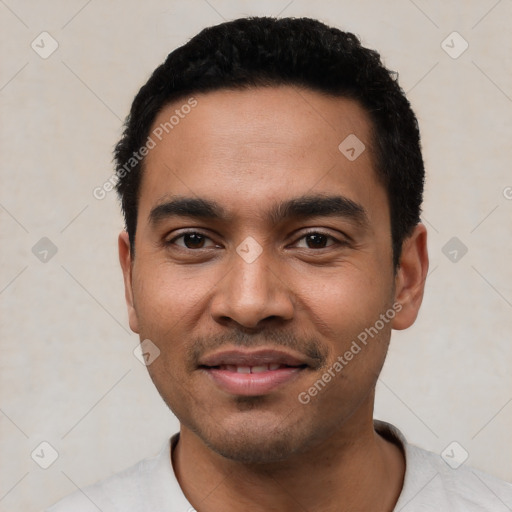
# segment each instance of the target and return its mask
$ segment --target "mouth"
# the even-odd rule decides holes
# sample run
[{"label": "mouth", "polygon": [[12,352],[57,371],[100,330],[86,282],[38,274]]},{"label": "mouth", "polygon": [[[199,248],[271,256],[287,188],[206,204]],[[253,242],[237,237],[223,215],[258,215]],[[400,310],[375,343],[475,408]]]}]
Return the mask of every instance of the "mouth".
[{"label": "mouth", "polygon": [[308,363],[302,358],[293,354],[274,350],[255,351],[251,352],[239,350],[231,350],[211,355],[202,360],[198,368],[206,373],[216,386],[228,394],[242,396],[257,396],[266,395],[294,380],[309,367]]},{"label": "mouth", "polygon": [[304,368],[308,365],[291,366],[277,363],[271,363],[269,364],[249,366],[251,365],[244,365],[224,364],[219,366],[209,367],[203,367],[203,368],[233,372],[244,374],[255,373],[262,373],[270,371],[275,371],[280,370],[286,368]]}]

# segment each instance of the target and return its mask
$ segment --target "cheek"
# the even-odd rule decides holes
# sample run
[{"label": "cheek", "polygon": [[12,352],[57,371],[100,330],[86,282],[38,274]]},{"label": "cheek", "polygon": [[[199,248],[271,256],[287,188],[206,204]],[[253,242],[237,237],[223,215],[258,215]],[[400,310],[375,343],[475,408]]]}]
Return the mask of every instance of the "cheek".
[{"label": "cheek", "polygon": [[148,368],[151,377],[162,396],[168,397],[180,391],[183,379],[187,378],[188,368],[186,361],[188,361],[187,348],[193,334],[199,332],[204,324],[208,322],[204,309],[204,302],[220,279],[212,268],[198,266],[188,269],[164,262],[151,261],[143,262],[141,258],[139,269],[134,273],[134,289],[135,307],[140,328],[139,332],[141,340],[148,339],[158,347],[159,356]]},{"label": "cheek", "polygon": [[168,331],[171,327],[175,327],[178,331],[182,328],[186,328],[192,317],[197,311],[202,299],[215,284],[215,280],[207,268],[203,271],[198,268],[190,269],[185,271],[166,262],[149,262],[140,267],[134,277],[134,288],[135,304],[142,329],[158,332]]},{"label": "cheek", "polygon": [[[311,316],[316,322],[315,328],[324,338],[324,342],[329,353],[327,364],[311,377],[301,396],[311,399],[312,406],[317,408],[319,415],[328,408],[334,408],[342,415],[356,408],[366,398],[374,386],[385,360],[391,332],[391,322],[395,314],[390,297],[389,288],[370,279],[356,279],[346,276],[331,280],[309,295],[308,301],[311,309]],[[323,392],[324,388],[329,389],[327,393]]]},{"label": "cheek", "polygon": [[187,390],[183,389],[185,376],[184,362],[186,355],[186,343],[190,336],[187,320],[193,310],[194,299],[198,291],[198,280],[189,283],[185,280],[180,278],[180,273],[167,264],[158,263],[154,261],[141,262],[134,275],[134,291],[135,307],[140,327],[140,340],[148,339],[158,347],[158,356],[147,367],[148,372],[154,384],[164,401],[176,415],[175,404],[180,404],[187,395]]},{"label": "cheek", "polygon": [[316,283],[314,287],[302,287],[302,294],[303,300],[311,314],[312,319],[317,322],[315,328],[329,340],[334,351],[341,351],[345,346],[348,338],[355,337],[366,328],[374,324],[379,317],[389,306],[390,296],[390,283],[384,283],[366,269],[356,268],[352,264],[350,268],[339,268],[320,280],[317,275],[315,279],[310,279],[303,277],[306,281]]}]

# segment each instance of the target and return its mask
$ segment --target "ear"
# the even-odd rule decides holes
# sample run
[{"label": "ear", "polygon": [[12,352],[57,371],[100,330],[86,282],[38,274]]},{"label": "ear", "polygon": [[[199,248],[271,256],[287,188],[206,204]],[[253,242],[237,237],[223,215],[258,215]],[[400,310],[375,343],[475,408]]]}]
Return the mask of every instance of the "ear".
[{"label": "ear", "polygon": [[401,330],[410,327],[415,321],[422,302],[424,292],[425,282],[428,270],[427,232],[424,224],[418,224],[411,235],[403,242],[399,265],[395,278],[395,301],[401,304],[402,308],[397,313],[392,323],[393,329]]},{"label": "ear", "polygon": [[139,333],[138,317],[134,305],[134,301],[132,283],[132,272],[133,262],[130,247],[129,237],[127,231],[122,231],[119,236],[118,241],[119,259],[123,274],[125,290],[125,297],[128,310],[129,323],[130,327],[135,333]]}]

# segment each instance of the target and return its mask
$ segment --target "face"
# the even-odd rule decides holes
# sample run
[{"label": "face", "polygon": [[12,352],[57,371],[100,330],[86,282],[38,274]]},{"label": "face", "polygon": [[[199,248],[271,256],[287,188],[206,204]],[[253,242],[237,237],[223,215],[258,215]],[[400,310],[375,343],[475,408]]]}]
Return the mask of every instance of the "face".
[{"label": "face", "polygon": [[[422,294],[421,245],[414,241],[405,249],[401,269],[395,273],[392,263],[390,216],[386,192],[375,174],[368,115],[356,102],[287,87],[276,87],[197,94],[194,108],[180,109],[188,100],[165,107],[155,121],[153,131],[177,112],[185,112],[146,157],[140,193],[134,257],[130,252],[126,232],[120,235],[120,257],[125,279],[130,326],[144,340],[149,339],[161,353],[147,368],[160,394],[184,427],[195,433],[210,449],[230,459],[247,462],[270,462],[296,455],[333,436],[341,428],[371,419],[374,387],[386,354],[392,327],[403,328],[413,322]],[[351,144],[337,148],[352,133]]]}]

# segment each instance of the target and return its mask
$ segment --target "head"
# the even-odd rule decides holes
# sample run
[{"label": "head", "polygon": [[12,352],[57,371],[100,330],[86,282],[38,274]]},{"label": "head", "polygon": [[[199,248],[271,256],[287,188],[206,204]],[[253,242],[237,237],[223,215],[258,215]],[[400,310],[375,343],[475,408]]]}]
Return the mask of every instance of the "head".
[{"label": "head", "polygon": [[[424,175],[417,123],[406,97],[375,51],[363,48],[356,37],[310,19],[249,18],[206,29],[169,55],[135,97],[121,141],[116,145],[117,186],[127,227],[118,240],[131,328],[160,349],[160,355],[147,367],[156,386],[181,423],[217,453],[240,461],[267,462],[300,453],[333,434],[345,422],[370,420],[374,386],[385,358],[392,328],[404,329],[413,323],[420,305],[427,266],[425,229],[419,222]],[[235,359],[245,372],[247,366],[279,372],[275,387],[229,385]],[[282,367],[270,370],[273,356]]]}]

